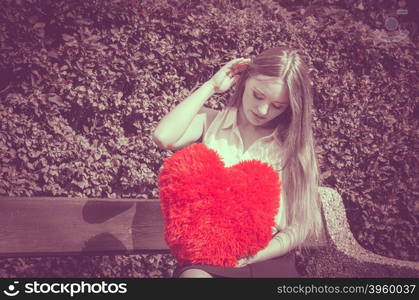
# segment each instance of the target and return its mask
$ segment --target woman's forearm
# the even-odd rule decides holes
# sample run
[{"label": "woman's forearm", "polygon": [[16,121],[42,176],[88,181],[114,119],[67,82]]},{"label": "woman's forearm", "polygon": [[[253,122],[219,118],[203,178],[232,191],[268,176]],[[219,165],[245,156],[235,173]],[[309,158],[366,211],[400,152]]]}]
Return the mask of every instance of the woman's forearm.
[{"label": "woman's forearm", "polygon": [[156,140],[158,140],[163,145],[169,145],[173,144],[181,137],[203,105],[214,93],[214,88],[212,84],[208,82],[206,82],[188,97],[180,103],[171,111],[165,116],[162,119],[157,126],[153,134]]},{"label": "woman's forearm", "polygon": [[296,237],[296,231],[299,227],[295,226],[290,226],[284,231],[280,232],[273,237],[265,248],[260,251],[254,256],[249,259],[248,263],[255,263],[281,256],[287,253],[298,246],[303,241],[299,241]]}]

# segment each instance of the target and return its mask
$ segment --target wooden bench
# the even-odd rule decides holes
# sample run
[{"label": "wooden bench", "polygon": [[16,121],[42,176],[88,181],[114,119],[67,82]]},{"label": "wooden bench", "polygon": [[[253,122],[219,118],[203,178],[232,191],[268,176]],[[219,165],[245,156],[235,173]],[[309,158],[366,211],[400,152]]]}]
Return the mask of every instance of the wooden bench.
[{"label": "wooden bench", "polygon": [[[153,254],[163,254],[172,259],[173,263],[166,267],[171,269],[165,274],[171,274],[175,266],[175,261],[171,256],[163,236],[163,222],[159,200],[135,199],[108,199],[53,197],[0,197],[0,263],[6,258],[53,257],[77,256],[82,255],[93,256],[106,255]],[[419,277],[419,263],[394,259],[375,254],[361,247],[356,241],[350,231],[341,197],[335,190],[322,186],[319,190],[322,202],[325,227],[325,241],[311,244],[309,252],[299,253],[307,262],[302,277]],[[61,272],[54,266],[54,274],[61,274],[65,277],[65,263]],[[44,268],[51,267],[49,262]],[[119,274],[123,277],[130,277],[123,274]]]}]

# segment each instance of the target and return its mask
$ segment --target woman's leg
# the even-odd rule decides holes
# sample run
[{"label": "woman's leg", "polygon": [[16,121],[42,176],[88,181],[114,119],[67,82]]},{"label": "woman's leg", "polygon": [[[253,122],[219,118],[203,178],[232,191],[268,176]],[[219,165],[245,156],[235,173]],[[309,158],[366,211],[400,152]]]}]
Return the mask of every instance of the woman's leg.
[{"label": "woman's leg", "polygon": [[202,270],[198,269],[190,269],[186,270],[179,275],[179,278],[213,278],[210,274]]},{"label": "woman's leg", "polygon": [[227,277],[227,278],[251,277],[251,270],[249,266],[241,267],[242,268],[227,267],[204,265],[190,265],[186,266],[177,266],[173,273],[172,278],[223,278]]}]

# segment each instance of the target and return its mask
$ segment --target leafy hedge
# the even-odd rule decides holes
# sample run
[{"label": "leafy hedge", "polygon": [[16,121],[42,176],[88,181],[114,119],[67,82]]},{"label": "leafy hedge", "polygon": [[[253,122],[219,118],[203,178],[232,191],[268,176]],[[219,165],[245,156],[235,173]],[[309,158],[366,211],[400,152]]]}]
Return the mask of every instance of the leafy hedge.
[{"label": "leafy hedge", "polygon": [[[416,36],[412,34],[407,38],[397,32],[384,32],[354,19],[351,9],[345,10],[338,8],[349,1],[330,1],[336,4],[328,7],[314,6],[304,10],[306,14],[303,19],[295,8],[291,18],[296,31],[304,43],[307,54],[311,57],[314,65],[316,100],[315,121],[316,135],[324,185],[336,188],[343,197],[350,225],[355,237],[364,247],[382,255],[402,259],[418,261],[418,217],[419,213],[418,198],[418,183],[414,170],[418,157],[414,150],[417,143],[418,104],[417,68],[414,58]],[[358,6],[364,1],[351,1]],[[405,24],[406,28],[415,26]]]},{"label": "leafy hedge", "polygon": [[[272,0],[248,1],[150,1],[107,0],[101,1],[6,0],[1,16],[4,21],[0,23],[0,112],[2,121],[0,135],[0,195],[17,196],[65,196],[158,198],[157,177],[163,160],[173,152],[160,150],[152,141],[151,134],[160,119],[229,60],[241,56],[254,56],[266,48],[278,45],[288,45],[301,48],[308,58],[314,82],[315,97],[314,126],[323,184],[335,188],[343,197],[350,224],[355,236],[364,247],[382,255],[418,261],[418,184],[415,175],[417,134],[418,94],[414,46],[411,36],[404,38],[389,32],[372,28],[354,15],[354,10],[348,8],[348,1],[328,1],[334,5],[319,5],[317,1],[308,1],[310,9],[290,5],[289,11]],[[231,92],[212,97],[206,105],[220,110],[231,96]]]}]

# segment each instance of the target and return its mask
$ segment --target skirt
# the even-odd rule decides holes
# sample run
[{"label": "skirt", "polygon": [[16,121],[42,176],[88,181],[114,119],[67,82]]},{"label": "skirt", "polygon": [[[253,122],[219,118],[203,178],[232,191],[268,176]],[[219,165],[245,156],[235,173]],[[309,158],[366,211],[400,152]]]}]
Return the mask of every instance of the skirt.
[{"label": "skirt", "polygon": [[296,268],[295,261],[295,252],[290,250],[287,254],[268,260],[247,265],[239,268],[215,266],[198,264],[196,265],[192,265],[178,266],[175,270],[172,277],[175,278],[179,277],[183,272],[189,269],[199,269],[209,273],[212,277],[219,278],[297,278],[301,277]]}]

